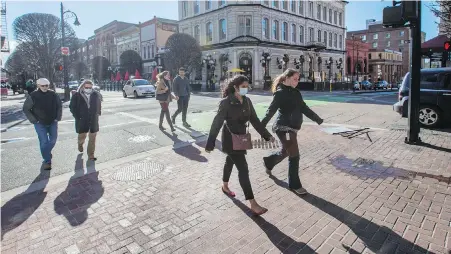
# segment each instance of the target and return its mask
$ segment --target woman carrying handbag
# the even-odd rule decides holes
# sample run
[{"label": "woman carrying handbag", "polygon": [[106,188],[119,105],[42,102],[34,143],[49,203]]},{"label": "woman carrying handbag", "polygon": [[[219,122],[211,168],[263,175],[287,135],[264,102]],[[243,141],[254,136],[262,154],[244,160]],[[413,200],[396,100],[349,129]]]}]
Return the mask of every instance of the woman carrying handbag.
[{"label": "woman carrying handbag", "polygon": [[269,141],[274,139],[261,123],[257,116],[253,106],[251,100],[245,96],[249,85],[247,76],[239,75],[233,78],[223,92],[223,99],[220,103],[218,112],[213,121],[206,146],[206,152],[210,152],[214,149],[217,136],[222,127],[222,150],[227,156],[223,171],[223,182],[222,191],[230,197],[234,197],[235,193],[230,190],[228,184],[232,169],[235,164],[238,170],[239,181],[244,193],[246,200],[250,200],[251,210],[255,215],[260,215],[268,211],[262,207],[255,201],[249,177],[248,165],[245,157],[246,151],[252,148],[250,133],[248,132],[249,122],[265,140]]},{"label": "woman carrying handbag", "polygon": [[156,100],[158,100],[159,101],[161,108],[159,123],[159,127],[161,131],[166,129],[162,126],[164,117],[166,117],[166,119],[170,127],[172,132],[175,132],[175,129],[172,124],[170,117],[169,108],[169,104],[172,100],[173,99],[177,99],[171,92],[170,86],[169,84],[170,78],[168,70],[163,72],[157,75]]}]

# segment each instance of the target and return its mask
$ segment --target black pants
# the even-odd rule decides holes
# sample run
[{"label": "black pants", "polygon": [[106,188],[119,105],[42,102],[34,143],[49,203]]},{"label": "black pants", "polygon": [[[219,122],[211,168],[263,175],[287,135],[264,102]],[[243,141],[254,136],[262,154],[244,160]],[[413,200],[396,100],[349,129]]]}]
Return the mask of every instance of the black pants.
[{"label": "black pants", "polygon": [[238,170],[239,182],[244,193],[246,200],[254,199],[254,197],[249,177],[249,173],[248,166],[245,155],[243,154],[228,154],[224,167],[223,174],[223,182],[229,182],[230,177],[234,164]]},{"label": "black pants", "polygon": [[174,129],[170,118],[169,107],[168,109],[169,103],[167,102],[160,102],[161,109],[159,122],[159,126],[162,126],[164,118],[165,117],[171,129]]},{"label": "black pants", "polygon": [[[302,185],[299,176],[299,151],[297,139],[297,134],[292,132],[280,132],[276,132],[279,139],[282,144],[282,149],[279,151],[267,157],[264,157],[264,161],[266,165],[266,167],[270,170],[287,157],[289,157],[289,165],[288,176],[289,188],[294,189],[298,189],[302,187]],[[287,139],[287,133],[288,133],[290,139]]]},{"label": "black pants", "polygon": [[182,120],[185,124],[186,120],[187,110],[188,108],[189,96],[180,96],[177,102],[178,108],[177,110],[172,117],[174,119],[174,121],[178,114],[182,113]]}]

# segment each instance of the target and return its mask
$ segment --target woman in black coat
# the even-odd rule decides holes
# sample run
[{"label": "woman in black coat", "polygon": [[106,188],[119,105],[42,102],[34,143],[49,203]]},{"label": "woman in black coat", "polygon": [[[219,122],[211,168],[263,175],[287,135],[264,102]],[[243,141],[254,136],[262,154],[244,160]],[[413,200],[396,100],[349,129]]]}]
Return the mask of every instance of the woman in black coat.
[{"label": "woman in black coat", "polygon": [[217,136],[222,127],[222,150],[227,156],[223,171],[223,182],[222,191],[229,196],[234,197],[235,193],[230,190],[228,184],[232,169],[234,165],[238,168],[239,181],[244,193],[246,200],[249,200],[252,212],[256,215],[261,215],[268,210],[262,207],[255,201],[249,177],[248,165],[246,159],[246,150],[233,150],[232,134],[247,134],[248,124],[249,121],[265,140],[269,141],[273,138],[269,132],[263,126],[257,116],[253,106],[251,100],[245,96],[248,90],[248,78],[243,75],[238,75],[232,79],[223,93],[224,98],[220,103],[218,112],[213,121],[205,150],[210,153],[214,148]]},{"label": "woman in black coat", "polygon": [[300,129],[303,121],[303,115],[320,124],[324,121],[307,106],[303,99],[300,91],[296,88],[299,80],[299,73],[293,69],[288,69],[274,80],[272,88],[274,95],[273,99],[262,122],[265,127],[278,110],[279,113],[272,129],[276,133],[282,144],[282,150],[267,157],[263,158],[268,174],[271,174],[271,170],[286,157],[289,157],[289,168],[288,176],[289,188],[299,194],[306,194],[307,192],[302,186],[299,176],[299,151],[297,137],[297,133]]},{"label": "woman in black coat", "polygon": [[84,80],[76,93],[72,96],[69,107],[71,112],[75,119],[76,132],[78,133],[78,148],[79,152],[83,152],[83,145],[89,132],[89,140],[87,149],[87,153],[90,160],[96,160],[95,155],[94,157],[96,136],[99,129],[99,117],[101,114],[101,95],[93,89],[93,83],[89,80]]}]

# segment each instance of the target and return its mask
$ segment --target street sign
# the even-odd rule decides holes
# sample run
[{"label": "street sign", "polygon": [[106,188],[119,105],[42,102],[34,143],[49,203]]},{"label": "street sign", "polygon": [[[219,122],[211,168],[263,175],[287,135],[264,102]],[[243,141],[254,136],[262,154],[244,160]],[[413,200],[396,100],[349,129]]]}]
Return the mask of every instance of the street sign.
[{"label": "street sign", "polygon": [[69,47],[61,47],[61,54],[66,56],[69,55]]}]

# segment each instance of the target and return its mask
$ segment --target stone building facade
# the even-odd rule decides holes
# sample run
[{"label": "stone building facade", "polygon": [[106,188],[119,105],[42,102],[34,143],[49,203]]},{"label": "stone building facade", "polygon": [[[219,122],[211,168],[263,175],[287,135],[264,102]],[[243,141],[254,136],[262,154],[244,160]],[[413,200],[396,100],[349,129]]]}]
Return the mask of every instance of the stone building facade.
[{"label": "stone building facade", "polygon": [[[283,72],[283,68],[297,68],[303,73],[304,79],[323,76],[314,74],[327,70],[325,61],[332,58],[332,68],[328,75],[342,73],[345,59],[345,1],[305,1],[293,0],[289,1],[179,1],[179,31],[191,35],[199,41],[204,57],[208,55],[217,62],[214,74],[218,77],[225,77],[228,69],[239,68],[249,77],[253,86],[259,88],[263,88],[265,74],[273,78]],[[202,80],[205,81],[211,77],[207,72],[206,67],[202,69]],[[264,52],[272,58],[266,66],[263,57]],[[339,70],[336,63],[341,59],[343,63]],[[302,57],[304,62],[300,64]]]},{"label": "stone building facade", "polygon": [[401,81],[404,76],[405,75],[401,75],[403,66],[403,58],[402,53],[398,51],[388,50],[381,51],[371,50],[368,56],[369,60],[369,69],[368,67],[369,75],[369,80],[373,82],[380,80],[384,80],[391,84],[395,84]]},{"label": "stone building facade", "polygon": [[128,50],[132,50],[139,54],[140,54],[140,29],[138,25],[134,25],[129,27],[114,34],[114,40],[117,50],[116,56],[117,58],[116,62],[120,65],[120,57],[124,52]]}]

